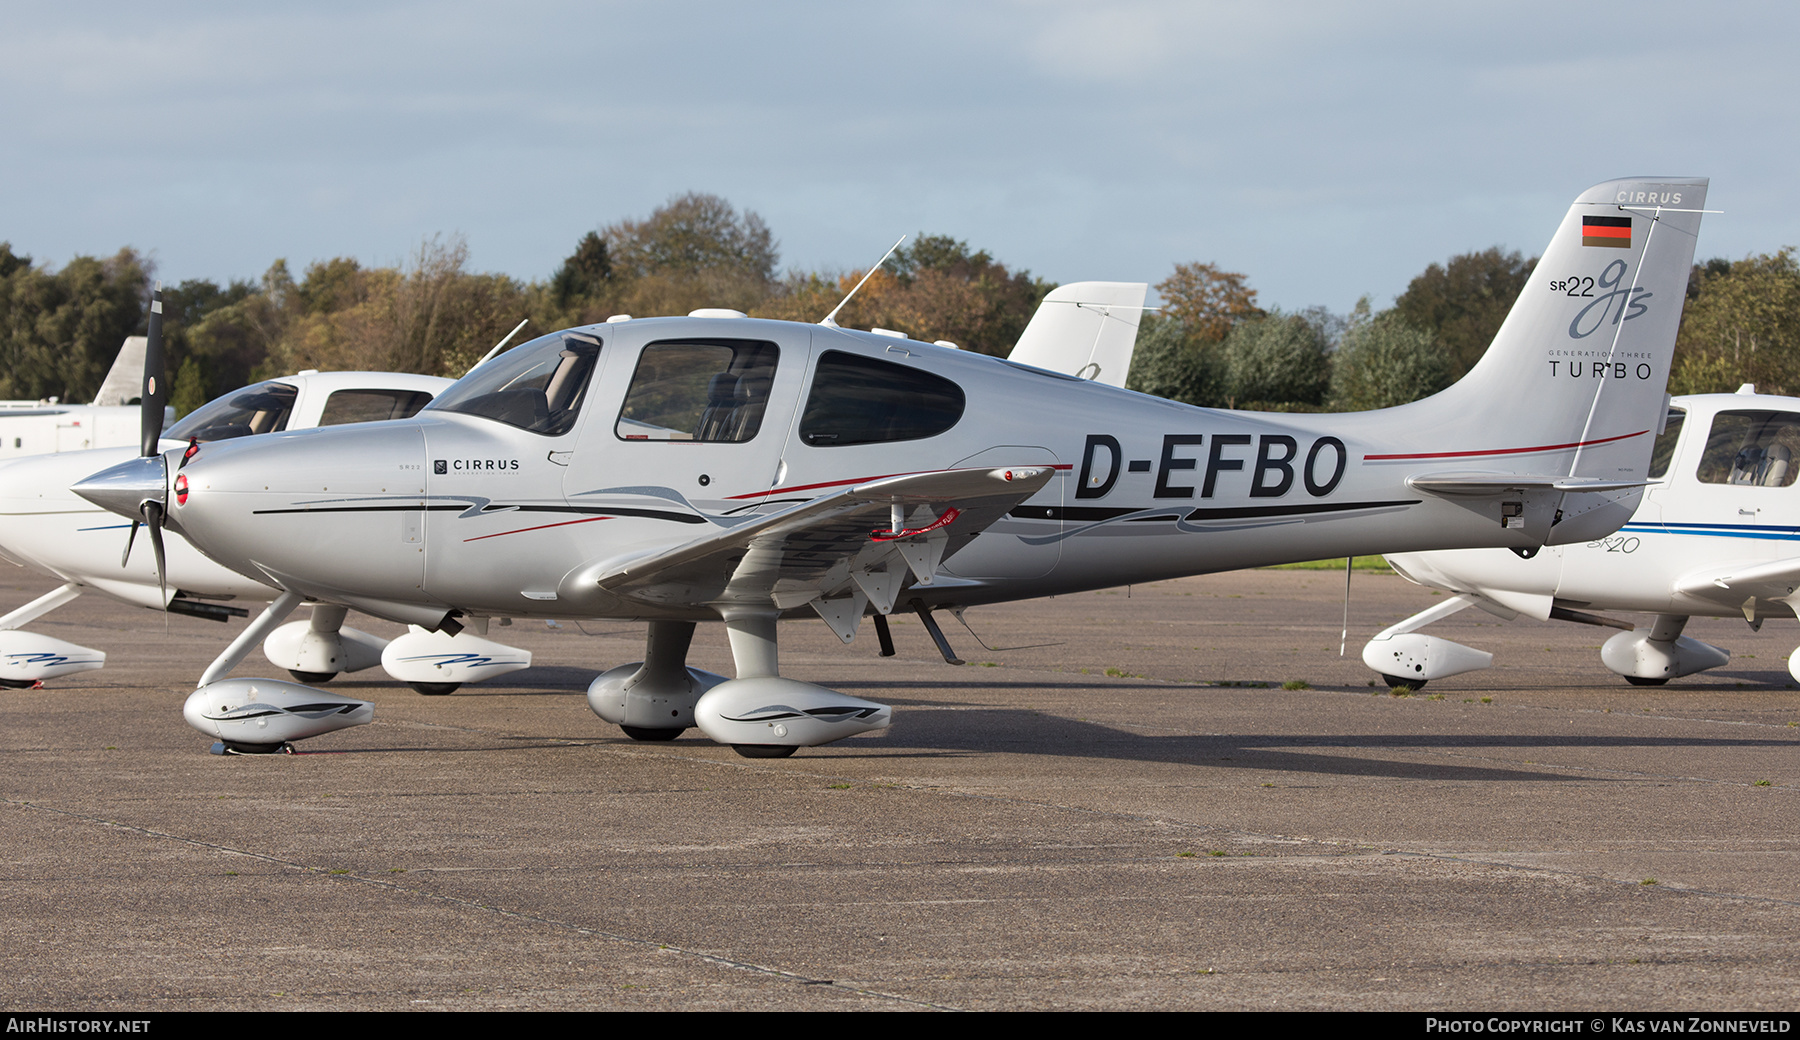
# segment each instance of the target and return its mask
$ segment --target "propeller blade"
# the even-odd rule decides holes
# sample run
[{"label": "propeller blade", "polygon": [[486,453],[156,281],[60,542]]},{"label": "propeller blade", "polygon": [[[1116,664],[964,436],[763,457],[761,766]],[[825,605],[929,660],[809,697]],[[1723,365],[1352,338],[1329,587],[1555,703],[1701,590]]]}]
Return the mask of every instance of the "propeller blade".
[{"label": "propeller blade", "polygon": [[160,590],[165,601],[167,597],[166,558],[162,530],[164,515],[164,508],[159,502],[145,501],[142,507],[153,551]]},{"label": "propeller blade", "polygon": [[163,293],[158,287],[153,293],[148,323],[144,381],[141,398],[141,455],[146,457],[157,454],[164,418],[164,411],[168,395],[163,346]]},{"label": "propeller blade", "polygon": [[121,557],[121,568],[125,567],[127,563],[134,544],[136,534],[142,522],[134,520],[129,528],[127,543]]}]

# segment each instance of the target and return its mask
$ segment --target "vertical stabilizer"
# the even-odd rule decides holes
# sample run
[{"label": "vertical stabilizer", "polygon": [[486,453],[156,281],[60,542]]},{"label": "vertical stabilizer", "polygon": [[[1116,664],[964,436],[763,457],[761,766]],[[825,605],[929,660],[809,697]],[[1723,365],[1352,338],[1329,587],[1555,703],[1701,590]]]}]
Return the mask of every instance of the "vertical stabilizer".
[{"label": "vertical stabilizer", "polygon": [[[1457,428],[1454,447],[1466,449],[1471,465],[1511,456],[1507,469],[1520,469],[1517,449],[1539,449],[1542,465],[1532,471],[1575,477],[1640,480],[1648,468],[1651,441],[1658,426],[1708,186],[1705,178],[1630,178],[1600,184],[1582,193],[1572,205],[1487,352],[1465,378],[1445,392],[1410,407]],[[1506,443],[1484,443],[1502,433]]]},{"label": "vertical stabilizer", "polygon": [[125,339],[92,404],[102,406],[121,406],[140,396],[147,336],[130,336]]},{"label": "vertical stabilizer", "polygon": [[1647,475],[1653,440],[1664,416],[1664,397],[1707,192],[1705,178],[1640,177],[1610,181],[1586,190],[1571,206],[1497,335],[1478,364],[1459,383],[1430,398],[1373,414],[1412,447],[1366,456],[1370,463],[1406,467],[1413,476],[1465,496],[1509,473],[1555,479],[1551,544],[1561,544],[1616,530],[1635,506]]}]

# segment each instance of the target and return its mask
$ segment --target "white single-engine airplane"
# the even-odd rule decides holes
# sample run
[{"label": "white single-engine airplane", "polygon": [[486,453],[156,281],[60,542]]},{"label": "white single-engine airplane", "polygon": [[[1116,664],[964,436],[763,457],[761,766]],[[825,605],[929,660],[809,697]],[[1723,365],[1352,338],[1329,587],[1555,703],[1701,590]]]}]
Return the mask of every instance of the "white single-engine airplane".
[{"label": "white single-engine airplane", "polygon": [[[731,317],[633,320],[575,328],[526,343],[477,368],[414,418],[354,428],[301,431],[134,460],[82,482],[77,492],[122,514],[180,530],[215,559],[289,590],[252,629],[309,596],[437,630],[488,617],[631,618],[649,622],[646,661],[605,672],[589,688],[590,707],[637,739],[669,739],[690,725],[750,756],[773,757],[888,725],[889,707],[778,675],[777,620],[816,613],[847,643],[867,612],[915,611],[938,638],[932,611],[1280,562],[1376,552],[1583,543],[1614,533],[1631,515],[1645,481],[1707,184],[1702,178],[1634,178],[1591,187],[1572,205],[1492,347],[1466,378],[1437,396],[1393,409],[1351,414],[1265,414],[1201,409],[929,344],[835,328]],[[188,721],[245,751],[366,721],[373,706],[268,679],[203,683],[186,703]],[[698,621],[724,621],[737,669],[732,680],[686,667],[686,652]],[[287,697],[309,713],[268,725]]]},{"label": "white single-engine airplane", "polygon": [[[133,449],[74,451],[64,437],[64,452],[0,462],[0,557],[63,581],[62,586],[0,618],[0,686],[29,687],[60,676],[104,667],[105,653],[20,629],[92,588],[129,604],[220,621],[248,614],[232,602],[263,602],[276,593],[265,584],[211,562],[180,537],[166,543],[166,569],[159,570],[148,554],[115,558],[118,534],[130,526],[67,490],[71,482],[132,457]],[[417,627],[391,642],[344,625],[347,608],[318,601],[309,621],[289,623],[267,634],[264,656],[305,683],[316,683],[381,664],[389,674],[425,694],[448,694],[464,683],[483,681],[530,666],[530,652],[485,639],[486,624],[477,619],[477,632],[433,633]],[[159,450],[268,433],[410,417],[452,380],[402,373],[305,371],[232,392],[198,409],[159,437]],[[1123,386],[1148,285],[1141,283],[1083,282],[1056,287],[1033,316],[1010,356],[1027,363]],[[101,401],[137,398],[142,372],[157,365],[148,337],[130,337],[106,380]],[[107,438],[120,446],[138,438],[144,417],[136,405],[53,411],[37,421],[79,424],[97,412],[107,418]],[[24,432],[25,419],[0,410],[0,431]],[[222,659],[228,672],[251,644],[243,643]],[[54,445],[46,435],[38,437],[41,452]]]},{"label": "white single-engine airplane", "polygon": [[[1381,632],[1364,647],[1363,660],[1392,684],[1410,686],[1491,666],[1492,654],[1416,631],[1471,605],[1507,620],[1519,615],[1620,628],[1600,649],[1604,665],[1635,685],[1654,685],[1728,663],[1729,652],[1681,633],[1690,616],[1743,616],[1754,628],[1770,617],[1792,617],[1800,607],[1800,527],[1790,523],[1800,465],[1800,399],[1759,395],[1747,384],[1737,393],[1676,397],[1652,452],[1648,488],[1632,519],[1616,534],[1530,553],[1489,550],[1406,553],[1388,557],[1395,570],[1416,583],[1453,593],[1450,598]],[[1647,612],[1657,617],[1644,628],[1591,613],[1596,610]],[[1800,680],[1800,653],[1789,657],[1789,672]]]}]

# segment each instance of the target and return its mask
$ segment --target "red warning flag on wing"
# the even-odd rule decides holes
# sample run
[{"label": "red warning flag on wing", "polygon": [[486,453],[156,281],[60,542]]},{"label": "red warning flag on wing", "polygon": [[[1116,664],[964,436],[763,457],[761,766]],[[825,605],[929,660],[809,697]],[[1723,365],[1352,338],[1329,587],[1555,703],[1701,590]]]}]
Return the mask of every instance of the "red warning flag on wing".
[{"label": "red warning flag on wing", "polygon": [[1629,248],[1631,244],[1631,217],[1584,216],[1582,227],[1582,245],[1587,246],[1595,246]]}]

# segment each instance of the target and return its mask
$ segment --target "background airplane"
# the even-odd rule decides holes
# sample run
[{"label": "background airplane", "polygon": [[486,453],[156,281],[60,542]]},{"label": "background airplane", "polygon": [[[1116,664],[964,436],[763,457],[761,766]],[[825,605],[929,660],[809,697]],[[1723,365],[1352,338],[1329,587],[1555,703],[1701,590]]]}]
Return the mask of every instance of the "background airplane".
[{"label": "background airplane", "polygon": [[[1800,527],[1794,523],[1800,456],[1800,399],[1760,395],[1748,384],[1735,393],[1676,397],[1653,449],[1646,494],[1630,521],[1614,535],[1530,553],[1484,550],[1396,554],[1388,558],[1394,569],[1413,582],[1454,595],[1380,633],[1364,646],[1363,660],[1393,686],[1410,686],[1491,666],[1492,654],[1417,631],[1472,605],[1506,620],[1521,616],[1618,628],[1601,648],[1601,662],[1632,684],[1653,685],[1728,663],[1729,651],[1681,634],[1689,616],[1742,616],[1755,629],[1770,617],[1794,617],[1800,578]],[[1594,614],[1605,609],[1656,614],[1646,626]],[[1789,658],[1789,672],[1800,680],[1799,655]]]},{"label": "background airplane", "polygon": [[[118,447],[40,455],[0,463],[0,557],[64,582],[51,592],[0,617],[0,685],[19,687],[105,666],[105,653],[21,628],[91,589],[140,607],[220,621],[249,613],[237,603],[261,605],[276,591],[208,560],[182,538],[169,539],[161,575],[146,546],[121,560],[129,525],[67,491],[69,483],[136,454],[137,448]],[[411,415],[452,382],[443,378],[397,373],[319,373],[311,371],[268,381],[227,394],[192,412],[160,439],[162,450],[179,450],[193,439],[203,443],[315,427],[375,421]],[[263,648],[268,660],[307,682],[325,682],[339,673],[385,664],[394,677],[432,694],[529,666],[530,653],[467,635],[458,640],[419,629],[391,642],[344,625],[345,608],[317,602],[308,621],[292,623],[269,634]],[[129,411],[136,427],[141,410],[133,406]]]},{"label": "background airplane", "polygon": [[[54,398],[38,401],[0,401],[0,459],[137,444],[141,421],[141,408],[131,403],[138,399],[147,341],[143,336],[126,337],[93,402],[85,405],[60,402]],[[166,421],[174,421],[171,409],[165,412]]]},{"label": "background airplane", "polygon": [[[648,620],[645,662],[606,672],[589,689],[590,707],[638,739],[669,739],[691,725],[748,755],[774,756],[888,725],[889,708],[778,674],[777,620],[815,614],[848,643],[867,612],[915,611],[940,642],[932,611],[1218,570],[1347,554],[1488,546],[1527,549],[1603,538],[1628,520],[1642,490],[1707,188],[1702,178],[1640,178],[1596,184],[1573,203],[1493,345],[1466,378],[1437,396],[1393,409],[1349,414],[1265,414],[1201,409],[891,336],[722,315],[612,322],[543,336],[477,368],[414,418],[356,429],[326,429],[135,460],[82,482],[77,492],[122,514],[170,524],[218,559],[288,590],[252,631],[309,595],[435,630],[456,631],[466,619],[521,616]],[[267,680],[216,681],[210,672],[184,708],[193,725],[247,751],[365,721],[373,706]],[[724,622],[738,672],[732,680],[685,666],[696,622]],[[267,722],[287,696],[311,713],[277,727]]]}]

